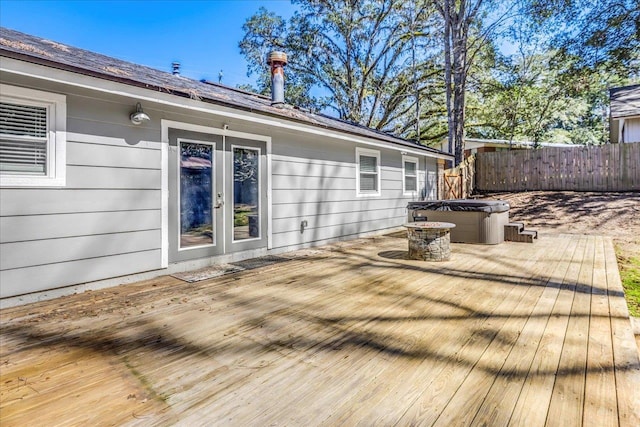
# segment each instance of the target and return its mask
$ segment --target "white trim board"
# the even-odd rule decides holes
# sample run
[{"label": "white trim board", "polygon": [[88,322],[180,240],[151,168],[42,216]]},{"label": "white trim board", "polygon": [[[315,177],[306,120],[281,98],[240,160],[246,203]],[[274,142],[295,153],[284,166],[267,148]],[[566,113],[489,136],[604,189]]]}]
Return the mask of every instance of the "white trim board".
[{"label": "white trim board", "polygon": [[242,110],[238,111],[231,107],[225,107],[190,99],[183,99],[178,103],[175,96],[146,89],[89,76],[77,74],[40,65],[28,63],[10,58],[3,57],[0,70],[9,73],[38,79],[122,96],[135,98],[139,101],[144,101],[202,112],[219,116],[286,129],[347,141],[369,146],[394,150],[428,157],[452,160],[454,156],[413,149],[408,146],[397,145],[390,142],[378,141],[334,130],[324,129],[310,125],[293,122],[284,118],[270,117],[263,114],[255,113]]}]

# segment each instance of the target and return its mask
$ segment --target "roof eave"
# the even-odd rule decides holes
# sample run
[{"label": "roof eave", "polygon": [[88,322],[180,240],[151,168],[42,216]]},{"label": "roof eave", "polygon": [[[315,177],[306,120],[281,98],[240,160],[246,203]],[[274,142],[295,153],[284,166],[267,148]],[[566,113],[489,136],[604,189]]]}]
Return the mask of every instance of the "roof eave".
[{"label": "roof eave", "polygon": [[192,99],[211,104],[276,118],[356,136],[374,139],[378,141],[401,146],[443,156],[452,156],[448,153],[433,148],[410,143],[394,136],[378,137],[374,135],[368,135],[318,123],[312,123],[308,121],[264,109],[255,109],[234,103],[208,97],[200,97],[186,91],[182,91],[178,88],[169,89],[165,87],[141,82],[137,80],[94,71],[64,63],[18,52],[0,47],[0,55],[13,59],[47,67],[113,82],[171,95],[187,99]]}]

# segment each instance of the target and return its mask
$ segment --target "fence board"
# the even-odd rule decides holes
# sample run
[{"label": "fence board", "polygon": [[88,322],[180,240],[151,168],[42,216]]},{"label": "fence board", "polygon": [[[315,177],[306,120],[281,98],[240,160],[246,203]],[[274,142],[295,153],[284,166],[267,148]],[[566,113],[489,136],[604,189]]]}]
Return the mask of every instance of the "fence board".
[{"label": "fence board", "polygon": [[467,198],[474,192],[475,181],[480,173],[484,173],[482,170],[478,170],[475,161],[475,156],[471,156],[455,168],[444,170],[444,190],[442,194],[442,199],[452,199]]},{"label": "fence board", "polygon": [[523,191],[546,190],[589,191],[640,191],[640,142],[630,144],[609,144],[600,146],[548,147],[532,150],[518,150],[482,153],[478,153],[475,162],[476,173],[470,170],[469,175],[474,177],[474,187],[480,191]]}]

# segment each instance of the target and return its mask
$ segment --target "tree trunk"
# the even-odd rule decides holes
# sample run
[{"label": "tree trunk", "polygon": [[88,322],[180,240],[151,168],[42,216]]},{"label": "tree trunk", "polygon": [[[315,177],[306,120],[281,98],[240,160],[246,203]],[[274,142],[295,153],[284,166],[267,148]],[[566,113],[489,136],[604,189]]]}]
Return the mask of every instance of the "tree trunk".
[{"label": "tree trunk", "polygon": [[443,17],[444,23],[445,78],[448,125],[448,143],[449,153],[455,155],[455,167],[463,161],[464,145],[465,97],[467,70],[468,72],[467,56],[469,28],[470,24],[475,18],[482,4],[483,0],[443,0],[435,3]]},{"label": "tree trunk", "polygon": [[455,149],[455,166],[459,165],[463,160],[464,148],[465,99],[466,81],[466,44],[467,36],[460,15],[457,15],[457,19],[455,23],[453,35],[453,115],[453,137]]},{"label": "tree trunk", "polygon": [[443,4],[444,32],[444,37],[445,47],[444,51],[445,57],[445,78],[446,100],[448,135],[448,153],[453,155],[455,147],[454,136],[452,102],[452,75],[451,52],[451,10],[452,0],[444,0]]}]

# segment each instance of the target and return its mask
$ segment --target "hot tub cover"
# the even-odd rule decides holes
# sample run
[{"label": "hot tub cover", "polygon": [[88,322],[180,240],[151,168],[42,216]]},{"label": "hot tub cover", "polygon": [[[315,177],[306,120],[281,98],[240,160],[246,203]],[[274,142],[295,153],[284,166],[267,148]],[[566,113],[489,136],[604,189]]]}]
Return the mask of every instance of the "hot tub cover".
[{"label": "hot tub cover", "polygon": [[443,211],[463,211],[476,212],[497,213],[509,211],[510,207],[508,202],[499,200],[479,200],[458,199],[454,200],[439,200],[412,202],[408,203],[407,207],[409,211],[420,210]]}]

